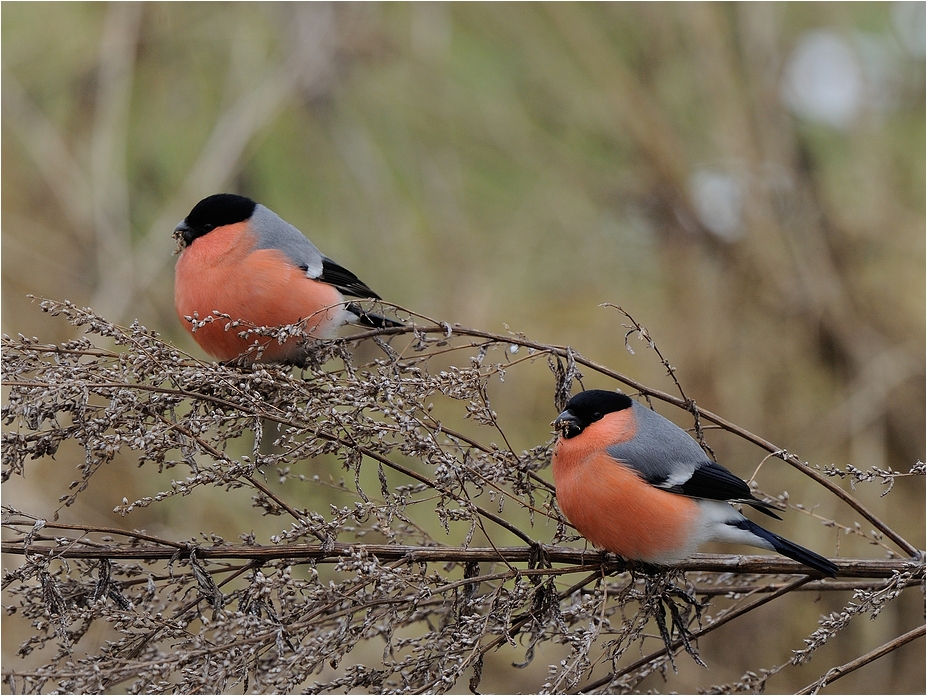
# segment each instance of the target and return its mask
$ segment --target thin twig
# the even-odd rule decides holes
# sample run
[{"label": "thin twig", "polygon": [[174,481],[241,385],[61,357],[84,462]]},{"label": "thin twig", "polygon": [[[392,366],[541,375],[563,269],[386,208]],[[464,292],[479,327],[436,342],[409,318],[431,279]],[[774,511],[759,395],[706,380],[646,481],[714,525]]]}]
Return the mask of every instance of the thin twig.
[{"label": "thin twig", "polygon": [[795,693],[800,694],[816,694],[823,688],[831,684],[840,678],[888,654],[914,640],[925,636],[926,625],[921,625],[869,652],[852,661],[831,669],[819,679]]},{"label": "thin twig", "polygon": [[[770,594],[742,607],[728,611],[717,617],[707,626],[695,632],[688,637],[690,641],[695,640],[707,633],[714,630],[736,618],[745,614],[794,590],[811,581],[811,576],[806,576],[797,579],[793,582]],[[617,672],[613,672],[584,686],[578,693],[588,693],[644,666],[669,653],[668,648],[664,647],[652,653],[641,658]],[[684,644],[681,638],[673,642],[671,647],[674,651],[679,649]]]}]

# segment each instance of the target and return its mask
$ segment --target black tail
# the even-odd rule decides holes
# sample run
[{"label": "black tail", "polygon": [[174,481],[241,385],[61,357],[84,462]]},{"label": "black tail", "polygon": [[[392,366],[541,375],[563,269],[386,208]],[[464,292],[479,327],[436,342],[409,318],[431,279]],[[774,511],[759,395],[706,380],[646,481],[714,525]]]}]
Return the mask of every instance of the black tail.
[{"label": "black tail", "polygon": [[776,552],[811,568],[829,577],[836,577],[838,569],[834,563],[814,552],[775,534],[744,518],[735,525],[750,532],[768,542]]},{"label": "black tail", "polygon": [[346,306],[347,310],[357,316],[357,323],[366,326],[373,328],[389,328],[406,326],[403,322],[395,320],[373,313],[367,311],[357,304],[352,302]]}]

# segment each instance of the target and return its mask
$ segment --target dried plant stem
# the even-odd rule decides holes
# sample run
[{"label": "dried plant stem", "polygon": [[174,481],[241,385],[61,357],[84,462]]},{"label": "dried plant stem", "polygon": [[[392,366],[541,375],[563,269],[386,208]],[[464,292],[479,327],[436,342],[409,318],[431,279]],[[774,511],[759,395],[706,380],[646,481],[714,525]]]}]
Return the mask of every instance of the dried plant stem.
[{"label": "dried plant stem", "polygon": [[[0,547],[3,553],[77,559],[164,560],[188,557],[193,551],[199,559],[268,561],[277,560],[331,562],[356,554],[375,556],[381,560],[407,560],[411,562],[484,562],[525,563],[532,560],[537,547],[489,547],[409,546],[399,545],[334,543],[329,545],[309,545],[291,544],[279,546],[239,545],[202,546],[164,541],[170,547],[134,545],[130,547],[98,546],[83,548],[75,543],[56,548],[36,543],[26,546],[14,541],[4,541]],[[753,574],[806,575],[809,569],[794,561],[778,556],[739,556],[724,554],[695,554],[673,568],[684,571]],[[544,555],[551,563],[568,563],[574,565],[574,572],[596,566],[609,573],[636,567],[609,554],[563,547],[543,546]],[[888,578],[899,572],[917,571],[918,566],[907,560],[893,559],[833,559],[842,578]],[[848,586],[823,580],[820,587],[845,590]]]},{"label": "dried plant stem", "polygon": [[[790,592],[811,581],[810,577],[806,576],[798,579],[776,591],[742,607],[725,612],[718,616],[707,626],[695,632],[688,639],[694,640],[745,614]],[[603,677],[583,686],[578,693],[589,693],[600,687],[631,673],[640,668],[669,653],[669,649],[665,647],[641,658],[617,672],[607,674]],[[683,644],[683,639],[677,639],[671,646],[673,650],[678,650]]]},{"label": "dried plant stem", "polygon": [[[3,670],[11,691],[281,691],[445,692],[464,678],[477,690],[486,656],[506,644],[525,647],[523,666],[535,659],[535,647],[566,651],[540,690],[560,693],[580,688],[605,661],[610,675],[583,688],[635,684],[685,651],[701,665],[694,640],[788,592],[814,590],[831,605],[849,590],[862,599],[824,617],[796,659],[806,660],[858,614],[878,611],[924,577],[924,557],[836,558],[839,579],[818,579],[804,566],[781,556],[697,554],[669,570],[626,561],[609,554],[565,545],[577,539],[560,513],[548,474],[551,440],[520,452],[513,448],[511,415],[490,401],[492,382],[539,361],[552,373],[554,405],[565,402],[588,368],[651,397],[664,399],[753,442],[758,438],[694,406],[677,380],[681,400],[653,390],[561,346],[435,322],[408,312],[422,322],[310,344],[308,365],[299,373],[273,364],[238,367],[195,360],[140,326],[120,327],[73,303],[42,301],[42,308],[117,344],[117,350],[103,350],[84,337],[56,347],[32,339],[3,337],[4,480],[26,475],[36,458],[72,459],[80,473],[51,519],[4,506],[2,552],[19,560],[3,577],[4,604],[17,610],[10,620],[28,623],[19,652],[41,654],[42,667]],[[238,544],[200,530],[185,530],[186,540],[59,519],[103,466],[128,462],[173,475],[167,488],[115,506],[122,516],[177,496],[250,489],[257,519],[242,520]],[[846,471],[855,485],[895,483],[898,471]],[[291,328],[235,326],[226,329],[286,340]],[[116,630],[113,639],[95,646],[83,636],[102,623]],[[374,644],[384,646],[382,659],[366,664],[353,659]],[[630,649],[643,651],[656,636],[665,648],[636,661]],[[359,366],[353,357],[362,342],[379,357]],[[633,318],[630,330],[650,335]],[[283,530],[272,521],[285,514]]]},{"label": "dried plant stem", "polygon": [[840,678],[896,650],[910,642],[918,638],[924,637],[927,626],[921,625],[869,652],[850,662],[831,669],[819,679],[797,692],[797,694],[816,694],[821,689],[833,683]]}]

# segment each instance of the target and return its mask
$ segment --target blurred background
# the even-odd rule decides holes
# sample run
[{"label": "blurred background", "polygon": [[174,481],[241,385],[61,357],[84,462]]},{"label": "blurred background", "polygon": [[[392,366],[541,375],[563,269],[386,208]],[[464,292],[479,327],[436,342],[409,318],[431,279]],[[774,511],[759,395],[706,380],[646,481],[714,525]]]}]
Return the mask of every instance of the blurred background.
[{"label": "blurred background", "polygon": [[[85,304],[117,323],[139,322],[202,357],[173,314],[171,230],[199,199],[219,191],[239,192],[265,204],[307,234],[324,253],[352,270],[384,298],[433,318],[502,334],[509,328],[540,342],[562,344],[660,390],[674,391],[660,363],[635,338],[627,352],[621,315],[599,303],[620,304],[646,327],[696,403],[819,465],[911,469],[925,450],[925,4],[895,3],[596,4],[4,3],[2,9],[2,331],[57,342],[73,337],[71,326],[42,314],[26,293]],[[513,389],[499,389],[494,406],[506,416],[514,446],[529,447],[549,439],[553,405],[550,374],[540,370]],[[841,692],[924,692],[923,642],[917,642],[839,681]],[[900,479],[889,497],[876,485],[855,491],[865,504],[918,547],[925,547],[923,479]],[[923,621],[923,594],[914,591],[877,622],[858,622],[844,636],[857,641],[831,663],[855,657]],[[847,525],[854,517],[782,463],[768,462],[760,483]],[[19,507],[51,515],[74,472],[66,463],[42,462],[32,480],[15,484]],[[108,513],[116,502],[85,497],[63,518],[170,531],[180,523],[161,510],[124,521]],[[757,665],[751,640],[733,630],[703,658],[731,668],[711,676],[717,682]],[[711,433],[709,440],[723,463],[746,479],[766,455],[728,435]],[[794,512],[775,531],[829,554],[839,547],[835,533]],[[220,533],[236,528],[219,497],[184,521]],[[152,492],[128,456],[126,468],[105,473],[130,497]],[[493,682],[487,662],[486,688],[530,691],[536,683]],[[783,638],[785,649],[800,647],[807,625]],[[882,555],[879,548],[859,545],[853,553]],[[585,387],[616,387],[590,379]]]}]

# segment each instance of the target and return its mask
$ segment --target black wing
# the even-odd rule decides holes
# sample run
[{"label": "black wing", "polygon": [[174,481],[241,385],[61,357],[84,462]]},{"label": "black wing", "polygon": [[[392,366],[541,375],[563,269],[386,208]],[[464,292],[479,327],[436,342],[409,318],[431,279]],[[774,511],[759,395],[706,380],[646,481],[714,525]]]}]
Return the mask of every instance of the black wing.
[{"label": "black wing", "polygon": [[711,461],[706,461],[697,466],[689,479],[682,483],[665,489],[670,491],[691,497],[747,504],[768,515],[777,519],[782,519],[770,510],[772,506],[754,497],[747,483],[723,467]]},{"label": "black wing", "polygon": [[322,258],[322,273],[315,279],[334,286],[345,294],[363,298],[380,299],[380,297],[350,271],[339,265],[326,257]]}]

